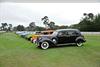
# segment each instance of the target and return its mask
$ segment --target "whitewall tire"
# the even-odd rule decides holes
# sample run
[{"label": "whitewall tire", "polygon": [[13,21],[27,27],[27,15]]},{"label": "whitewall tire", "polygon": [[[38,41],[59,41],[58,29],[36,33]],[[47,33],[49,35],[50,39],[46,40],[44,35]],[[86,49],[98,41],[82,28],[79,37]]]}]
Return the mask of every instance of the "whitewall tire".
[{"label": "whitewall tire", "polygon": [[40,46],[42,49],[48,49],[49,47],[49,43],[45,41],[46,42],[42,42]]},{"label": "whitewall tire", "polygon": [[79,47],[83,45],[83,43],[79,42],[81,43],[77,43],[78,48]]}]

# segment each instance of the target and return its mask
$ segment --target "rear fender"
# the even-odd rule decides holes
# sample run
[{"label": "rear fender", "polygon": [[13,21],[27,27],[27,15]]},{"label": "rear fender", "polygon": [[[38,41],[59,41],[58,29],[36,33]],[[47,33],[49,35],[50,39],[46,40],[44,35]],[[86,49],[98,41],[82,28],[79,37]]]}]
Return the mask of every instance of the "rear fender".
[{"label": "rear fender", "polygon": [[85,40],[83,37],[77,37],[75,41],[77,41],[75,42],[81,41],[82,43],[86,41]]}]

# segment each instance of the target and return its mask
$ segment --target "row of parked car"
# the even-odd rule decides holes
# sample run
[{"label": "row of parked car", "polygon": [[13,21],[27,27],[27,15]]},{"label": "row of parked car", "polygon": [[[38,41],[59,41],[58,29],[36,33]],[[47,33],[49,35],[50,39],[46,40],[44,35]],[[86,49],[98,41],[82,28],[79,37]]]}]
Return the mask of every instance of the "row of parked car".
[{"label": "row of parked car", "polygon": [[32,32],[31,30],[31,32],[27,31],[19,31],[15,33],[26,39],[32,42],[32,43],[36,43],[38,37],[41,36],[45,35],[49,35],[53,33],[53,30],[50,30],[46,31],[36,31]]},{"label": "row of parked car", "polygon": [[80,32],[78,29],[59,29],[57,30],[53,31],[55,30],[42,31],[28,32],[27,31],[21,32],[17,32],[15,33],[26,39],[32,42],[32,43],[36,43],[38,47],[43,49],[47,49],[52,46],[58,46],[65,45],[69,44],[67,45],[72,44],[74,44],[78,46],[82,46],[84,42],[86,42],[85,38],[84,37]]}]

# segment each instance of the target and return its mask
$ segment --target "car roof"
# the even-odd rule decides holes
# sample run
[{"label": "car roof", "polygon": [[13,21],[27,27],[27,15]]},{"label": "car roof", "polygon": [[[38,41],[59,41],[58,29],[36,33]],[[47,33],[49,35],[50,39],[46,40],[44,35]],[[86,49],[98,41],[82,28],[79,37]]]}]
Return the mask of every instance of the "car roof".
[{"label": "car roof", "polygon": [[40,31],[43,32],[54,32],[54,30],[47,30],[45,31]]},{"label": "car roof", "polygon": [[59,30],[55,30],[58,31],[80,31],[77,29],[57,29]]}]

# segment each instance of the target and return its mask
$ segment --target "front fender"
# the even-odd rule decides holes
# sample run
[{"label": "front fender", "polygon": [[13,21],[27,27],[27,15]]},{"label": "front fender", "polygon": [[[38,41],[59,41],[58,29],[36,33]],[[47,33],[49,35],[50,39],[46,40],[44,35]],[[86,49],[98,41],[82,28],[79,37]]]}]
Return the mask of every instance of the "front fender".
[{"label": "front fender", "polygon": [[40,44],[45,41],[49,42],[50,45],[54,45],[54,43],[51,39],[47,38],[43,38],[37,42]]}]

